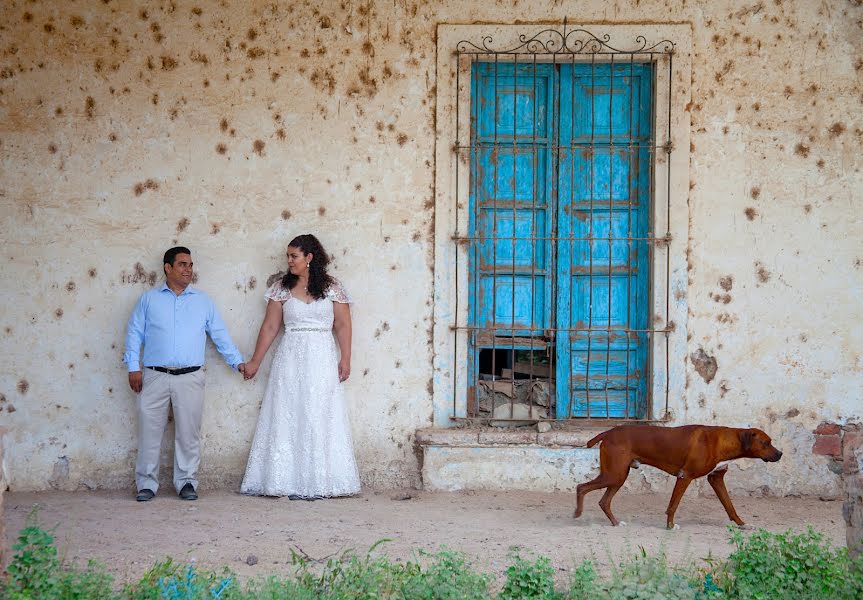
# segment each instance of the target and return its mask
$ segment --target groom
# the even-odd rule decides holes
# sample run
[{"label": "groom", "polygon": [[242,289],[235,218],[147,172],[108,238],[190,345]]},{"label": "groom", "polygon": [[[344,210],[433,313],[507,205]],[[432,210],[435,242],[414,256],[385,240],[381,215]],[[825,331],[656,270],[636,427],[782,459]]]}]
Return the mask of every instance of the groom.
[{"label": "groom", "polygon": [[[193,264],[190,250],[185,247],[174,247],[164,253],[163,267],[166,279],[163,284],[144,293],[139,300],[128,322],[124,360],[128,367],[128,378],[131,389],[138,394],[138,453],[135,472],[137,488],[136,500],[142,502],[151,500],[158,490],[158,474],[161,443],[170,404],[175,418],[175,449],[173,482],[181,500],[197,500],[197,473],[200,461],[200,435],[204,396],[204,364],[206,337],[208,333],[227,364],[243,373],[245,365],[241,355],[233,343],[212,301],[205,293],[192,287]],[[145,351],[139,355],[142,343]]]}]

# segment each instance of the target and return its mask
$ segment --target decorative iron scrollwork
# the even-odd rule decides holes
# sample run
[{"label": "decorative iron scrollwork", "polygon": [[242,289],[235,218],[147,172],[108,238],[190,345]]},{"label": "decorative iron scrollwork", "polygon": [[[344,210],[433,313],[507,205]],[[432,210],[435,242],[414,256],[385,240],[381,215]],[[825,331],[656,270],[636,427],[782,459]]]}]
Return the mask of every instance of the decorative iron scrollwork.
[{"label": "decorative iron scrollwork", "polygon": [[636,47],[628,49],[617,48],[609,44],[610,35],[606,34],[600,37],[584,29],[567,30],[565,21],[563,30],[549,28],[541,31],[530,37],[524,34],[519,35],[519,45],[508,49],[498,49],[491,47],[494,42],[491,35],[483,36],[479,45],[469,40],[462,40],[457,45],[457,52],[461,54],[550,54],[554,55],[565,54],[652,54],[656,53],[673,54],[675,45],[672,41],[665,39],[648,46],[648,39],[640,34],[635,40]]}]

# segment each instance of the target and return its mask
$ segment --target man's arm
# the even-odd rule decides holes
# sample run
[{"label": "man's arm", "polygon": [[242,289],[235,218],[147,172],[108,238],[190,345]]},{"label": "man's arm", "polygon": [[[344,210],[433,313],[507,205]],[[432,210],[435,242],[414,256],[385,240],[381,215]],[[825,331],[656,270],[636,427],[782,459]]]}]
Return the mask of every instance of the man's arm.
[{"label": "man's arm", "polygon": [[128,322],[125,346],[124,361],[127,365],[130,389],[139,394],[142,388],[142,377],[140,359],[140,350],[144,340],[146,321],[147,295],[143,294],[137,303]]},{"label": "man's arm", "polygon": [[240,365],[244,364],[243,357],[234,344],[230,336],[224,323],[219,315],[214,303],[210,299],[210,307],[209,316],[207,320],[206,330],[225,362],[235,370],[239,370]]}]

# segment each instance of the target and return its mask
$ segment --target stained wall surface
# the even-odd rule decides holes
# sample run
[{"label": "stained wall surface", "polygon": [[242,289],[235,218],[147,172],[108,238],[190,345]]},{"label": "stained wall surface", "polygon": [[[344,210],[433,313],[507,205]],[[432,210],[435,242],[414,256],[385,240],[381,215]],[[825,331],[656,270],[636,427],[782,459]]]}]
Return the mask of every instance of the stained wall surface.
[{"label": "stained wall surface", "polygon": [[[863,174],[863,7],[858,0],[807,1],[506,1],[135,2],[119,0],[60,2],[16,0],[0,7],[0,210],[2,214],[0,410],[9,485],[15,490],[131,487],[135,448],[135,402],[121,361],[126,320],[139,295],[161,280],[161,253],[176,243],[193,248],[198,286],[214,298],[240,349],[250,356],[265,305],[262,296],[270,276],[283,269],[285,245],[295,234],[315,232],[333,256],[333,271],[355,298],[353,368],[347,387],[356,451],[364,484],[377,489],[420,484],[414,432],[434,422],[435,175],[437,30],[441,24],[575,23],[601,33],[604,25],[678,24],[691,27],[689,187],[682,237],[686,245],[686,337],[675,359],[686,380],[672,406],[675,422],[762,426],[787,450],[781,471],[749,479],[744,487],[782,493],[834,491],[836,478],[811,451],[814,428],[823,420],[844,422],[863,413],[863,324],[859,300],[863,287]],[[251,383],[229,370],[209,346],[201,480],[206,486],[239,484],[269,366]]]}]

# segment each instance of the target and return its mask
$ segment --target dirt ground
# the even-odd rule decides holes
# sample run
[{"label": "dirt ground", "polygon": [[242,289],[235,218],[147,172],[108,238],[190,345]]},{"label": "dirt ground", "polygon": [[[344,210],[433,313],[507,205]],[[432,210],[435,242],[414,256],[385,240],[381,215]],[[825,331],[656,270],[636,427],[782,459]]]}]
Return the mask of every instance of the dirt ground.
[{"label": "dirt ground", "polygon": [[[685,495],[676,516],[680,530],[666,531],[664,511],[669,495],[635,495],[622,492],[614,500],[615,514],[629,525],[612,528],[598,506],[599,492],[588,495],[584,517],[573,520],[573,494],[508,492],[431,493],[414,491],[365,492],[359,497],[312,502],[246,497],[230,491],[202,491],[198,502],[184,502],[165,489],[150,503],[136,503],[131,494],[118,492],[87,492],[9,493],[6,497],[6,542],[10,547],[34,505],[38,505],[41,525],[55,528],[58,547],[65,558],[80,561],[93,558],[105,564],[120,581],[135,580],[157,560],[170,556],[179,561],[216,569],[226,565],[243,577],[286,573],[291,548],[299,549],[316,559],[352,548],[362,552],[384,537],[393,540],[383,545],[383,551],[392,558],[411,559],[418,548],[433,551],[446,547],[467,553],[476,569],[503,576],[511,550],[517,547],[551,557],[562,578],[583,559],[593,558],[603,571],[643,547],[651,553],[664,548],[673,563],[727,555],[730,551],[726,516],[715,496]],[[776,531],[801,530],[810,524],[838,546],[846,543],[840,501],[822,501],[816,498],[762,498],[740,497],[734,499],[739,514],[750,525]]]}]

